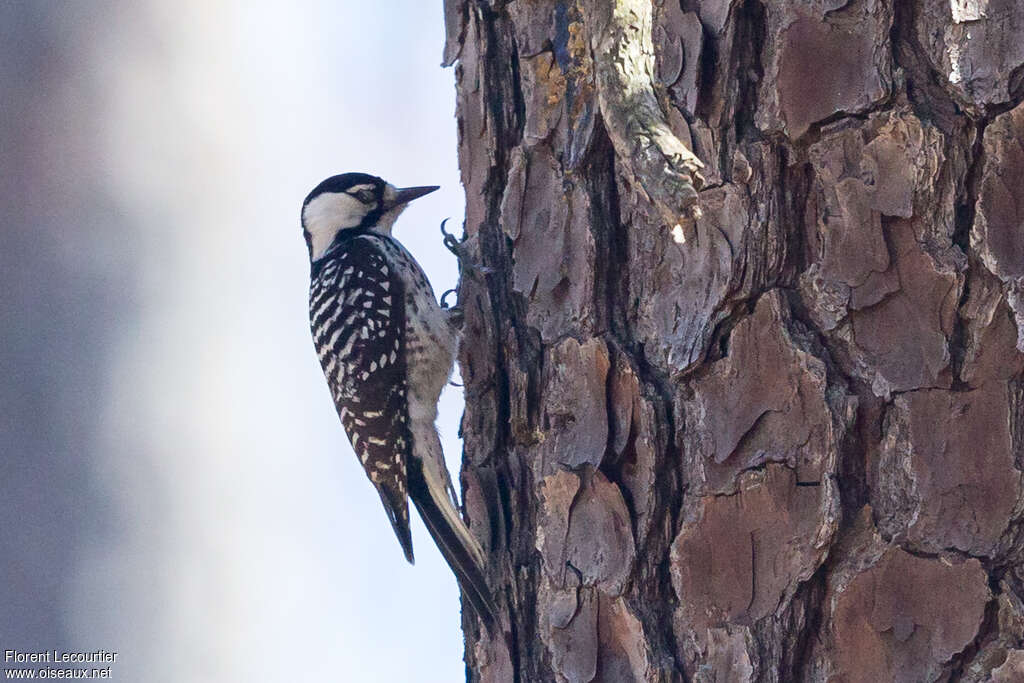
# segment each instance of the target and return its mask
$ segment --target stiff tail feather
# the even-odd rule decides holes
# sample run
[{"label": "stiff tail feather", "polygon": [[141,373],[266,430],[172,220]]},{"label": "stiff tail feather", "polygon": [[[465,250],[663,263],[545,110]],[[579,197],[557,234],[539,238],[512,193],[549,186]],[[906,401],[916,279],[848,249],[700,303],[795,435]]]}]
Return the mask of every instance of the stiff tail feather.
[{"label": "stiff tail feather", "polygon": [[401,545],[406,559],[410,564],[414,564],[414,557],[409,517],[407,496],[404,490],[396,490],[384,486],[376,485],[380,497],[391,525]]},{"label": "stiff tail feather", "polygon": [[409,492],[428,530],[456,577],[463,594],[489,630],[496,621],[497,612],[483,572],[483,551],[451,503],[443,482],[432,482],[430,474],[419,463],[409,468]]}]

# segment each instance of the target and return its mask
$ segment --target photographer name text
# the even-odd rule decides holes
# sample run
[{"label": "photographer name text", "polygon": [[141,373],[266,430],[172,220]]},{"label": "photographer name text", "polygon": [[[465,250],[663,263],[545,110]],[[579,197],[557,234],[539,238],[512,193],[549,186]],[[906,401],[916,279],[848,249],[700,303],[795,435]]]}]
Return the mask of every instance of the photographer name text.
[{"label": "photographer name text", "polygon": [[85,652],[81,651],[67,651],[51,650],[35,652],[26,652],[8,649],[5,653],[4,658],[5,663],[67,663],[71,662],[78,663],[107,663],[116,662],[119,653],[115,651],[98,650]]}]

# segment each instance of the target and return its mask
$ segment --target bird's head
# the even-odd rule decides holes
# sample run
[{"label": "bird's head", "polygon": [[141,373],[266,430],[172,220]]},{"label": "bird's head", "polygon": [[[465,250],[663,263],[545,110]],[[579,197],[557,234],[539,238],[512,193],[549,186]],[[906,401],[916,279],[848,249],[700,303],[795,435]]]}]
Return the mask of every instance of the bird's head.
[{"label": "bird's head", "polygon": [[389,235],[394,222],[410,201],[436,190],[437,186],[397,188],[376,176],[360,173],[346,173],[328,178],[315,187],[306,198],[302,206],[301,220],[311,259],[315,261],[325,253],[340,233],[347,230],[371,231]]}]

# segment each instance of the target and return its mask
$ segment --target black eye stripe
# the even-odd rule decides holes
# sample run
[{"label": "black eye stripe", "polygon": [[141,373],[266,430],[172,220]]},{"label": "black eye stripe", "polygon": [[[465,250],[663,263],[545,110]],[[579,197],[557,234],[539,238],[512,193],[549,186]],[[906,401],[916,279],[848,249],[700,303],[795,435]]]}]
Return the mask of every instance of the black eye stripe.
[{"label": "black eye stripe", "polygon": [[345,193],[364,204],[368,204],[372,203],[376,200],[376,196],[372,190],[363,189],[356,191],[346,191]]}]

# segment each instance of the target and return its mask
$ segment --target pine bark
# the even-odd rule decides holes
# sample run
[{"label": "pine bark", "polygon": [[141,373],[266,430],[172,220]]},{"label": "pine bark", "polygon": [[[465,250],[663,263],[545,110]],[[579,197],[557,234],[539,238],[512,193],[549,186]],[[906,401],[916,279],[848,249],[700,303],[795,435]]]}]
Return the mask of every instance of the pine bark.
[{"label": "pine bark", "polygon": [[[466,612],[467,672],[472,681],[1024,681],[1024,380],[1024,5],[1014,0],[831,0],[764,2],[753,0],[446,0],[445,64],[455,64],[468,261],[458,296],[466,319],[460,361],[466,396],[463,486],[467,516],[487,551],[505,633],[485,633]],[[602,43],[617,30],[622,43]]]}]

